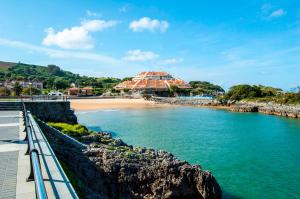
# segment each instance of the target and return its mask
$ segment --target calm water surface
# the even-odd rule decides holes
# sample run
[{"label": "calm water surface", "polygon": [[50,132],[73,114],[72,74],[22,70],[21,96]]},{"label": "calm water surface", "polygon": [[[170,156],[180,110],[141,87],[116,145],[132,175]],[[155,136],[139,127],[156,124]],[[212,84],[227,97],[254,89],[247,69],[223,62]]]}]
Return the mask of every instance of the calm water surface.
[{"label": "calm water surface", "polygon": [[201,164],[204,169],[212,171],[222,188],[226,198],[281,198],[300,198],[300,119],[292,119],[253,113],[234,113],[221,110],[217,110],[187,107],[173,107],[169,108],[133,109],[91,111],[77,113],[79,122],[94,130],[105,130],[113,132],[113,136],[120,138],[129,144],[166,150],[176,155],[179,159],[183,159],[195,164]]}]

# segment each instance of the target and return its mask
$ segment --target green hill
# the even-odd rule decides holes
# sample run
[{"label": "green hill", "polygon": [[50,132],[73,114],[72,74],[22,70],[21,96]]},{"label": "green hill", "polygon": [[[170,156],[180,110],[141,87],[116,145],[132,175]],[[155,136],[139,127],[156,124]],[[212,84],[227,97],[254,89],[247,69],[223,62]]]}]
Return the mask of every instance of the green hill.
[{"label": "green hill", "polygon": [[13,66],[17,65],[17,63],[7,62],[0,61],[0,72],[1,72],[9,70],[7,69]]},{"label": "green hill", "polygon": [[106,89],[111,88],[115,85],[121,81],[121,80],[117,78],[103,77],[98,78],[94,77],[90,77],[84,76],[60,69],[60,67],[53,65],[44,66],[34,65],[22,63],[16,63],[6,62],[0,61],[0,81],[11,80],[23,80],[40,81],[44,83],[44,88],[53,89],[64,89],[69,88],[70,84],[74,83],[78,86],[91,86],[95,88],[100,88]]}]

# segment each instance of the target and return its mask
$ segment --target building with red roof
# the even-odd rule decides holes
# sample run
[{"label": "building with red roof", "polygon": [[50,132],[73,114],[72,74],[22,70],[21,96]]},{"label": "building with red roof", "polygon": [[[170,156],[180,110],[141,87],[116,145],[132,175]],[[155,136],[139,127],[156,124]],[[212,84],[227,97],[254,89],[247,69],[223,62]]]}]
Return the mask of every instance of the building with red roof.
[{"label": "building with red roof", "polygon": [[93,95],[93,88],[91,87],[86,87],[82,88],[72,87],[73,88],[69,88],[68,91],[68,95],[78,95],[85,96],[89,96]]},{"label": "building with red roof", "polygon": [[115,87],[116,90],[128,90],[132,92],[137,92],[142,93],[153,94],[162,95],[166,93],[169,93],[171,87],[174,86],[181,89],[190,89],[191,87],[189,84],[184,81],[183,80],[174,78],[173,76],[166,72],[141,72],[131,80],[124,81],[117,85]]}]

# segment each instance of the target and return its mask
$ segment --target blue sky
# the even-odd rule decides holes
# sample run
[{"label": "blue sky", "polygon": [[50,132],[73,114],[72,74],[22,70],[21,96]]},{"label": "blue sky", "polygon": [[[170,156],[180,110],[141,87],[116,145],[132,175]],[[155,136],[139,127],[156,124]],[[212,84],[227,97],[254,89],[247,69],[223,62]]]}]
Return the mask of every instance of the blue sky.
[{"label": "blue sky", "polygon": [[61,0],[37,1],[31,0],[23,1],[12,0],[1,2],[0,11],[0,60],[30,63],[46,65],[55,64],[66,70],[85,75],[96,76],[110,76],[121,77],[132,76],[141,71],[166,71],[185,80],[205,80],[221,85],[226,88],[241,83],[270,85],[286,89],[300,85],[300,2],[296,0],[278,0],[274,1],[256,0],[215,1],[211,0],[175,1],[168,0],[132,1]]}]

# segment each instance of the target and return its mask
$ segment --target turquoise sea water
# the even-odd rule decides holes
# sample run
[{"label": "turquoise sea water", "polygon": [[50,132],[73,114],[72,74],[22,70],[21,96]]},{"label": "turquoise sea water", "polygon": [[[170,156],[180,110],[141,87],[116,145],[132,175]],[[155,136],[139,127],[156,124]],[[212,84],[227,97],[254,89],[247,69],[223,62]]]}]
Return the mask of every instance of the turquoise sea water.
[{"label": "turquoise sea water", "polygon": [[172,107],[170,108],[126,109],[118,110],[105,110],[86,112],[78,112],[77,115],[80,123],[87,125],[92,130],[105,130],[113,132],[113,136],[120,138],[129,144],[136,146],[143,146],[166,150],[176,155],[179,159],[183,159],[195,164],[200,164],[206,170],[211,170],[221,186],[224,193],[224,198],[268,198],[273,199],[300,198],[300,119],[291,119],[254,113],[236,113],[220,110],[186,107]]}]

